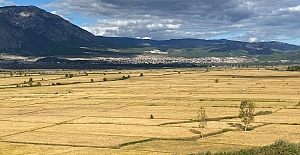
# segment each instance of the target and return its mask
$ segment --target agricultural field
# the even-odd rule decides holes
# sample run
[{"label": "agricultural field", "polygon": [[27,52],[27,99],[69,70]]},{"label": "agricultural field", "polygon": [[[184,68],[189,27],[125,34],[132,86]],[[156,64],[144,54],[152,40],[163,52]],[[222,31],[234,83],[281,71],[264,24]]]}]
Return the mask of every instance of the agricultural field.
[{"label": "agricultural field", "polygon": [[[208,70],[200,68],[176,69],[121,70],[11,70],[1,70],[0,78],[0,154],[55,154],[59,155],[74,154],[159,154],[192,154],[200,152],[211,152],[230,151],[259,146],[264,146],[272,144],[277,140],[284,140],[295,143],[300,143],[300,72],[277,71],[253,68],[213,68]],[[256,104],[255,113],[256,111],[255,121],[249,127],[250,131],[243,131],[240,126],[243,125],[239,117],[239,106],[242,100],[249,100]],[[200,107],[204,107],[209,120],[204,130],[204,138],[200,137],[201,130],[198,126],[197,115]],[[152,114],[153,119],[149,119]]]}]

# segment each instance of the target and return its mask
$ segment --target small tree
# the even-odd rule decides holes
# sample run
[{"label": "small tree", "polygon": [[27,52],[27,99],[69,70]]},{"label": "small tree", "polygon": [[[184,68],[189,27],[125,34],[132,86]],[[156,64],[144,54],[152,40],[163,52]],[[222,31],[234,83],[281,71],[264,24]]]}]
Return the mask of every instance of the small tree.
[{"label": "small tree", "polygon": [[37,82],[36,86],[41,86],[41,83],[39,82]]},{"label": "small tree", "polygon": [[33,78],[29,78],[29,83],[32,83],[33,82]]},{"label": "small tree", "polygon": [[201,128],[201,137],[203,138],[204,136],[203,131],[205,127],[207,124],[207,120],[208,118],[205,112],[205,108],[201,107],[198,112],[197,115],[197,120],[199,123],[199,128]]},{"label": "small tree", "polygon": [[23,72],[19,71],[19,76],[22,76],[23,74]]},{"label": "small tree", "polygon": [[34,85],[32,84],[34,83],[30,82],[27,84],[31,87]]},{"label": "small tree", "polygon": [[215,83],[219,83],[219,79],[215,79]]},{"label": "small tree", "polygon": [[241,120],[244,124],[245,125],[244,130],[247,131],[247,127],[248,127],[250,123],[254,122],[254,117],[255,113],[254,112],[255,108],[255,104],[253,102],[249,101],[241,101],[240,107],[240,111],[239,116],[241,119]]},{"label": "small tree", "polygon": [[141,78],[143,76],[145,75],[142,73],[140,73]]},{"label": "small tree", "polygon": [[68,73],[70,74],[65,74],[65,78],[71,78],[75,75]]}]

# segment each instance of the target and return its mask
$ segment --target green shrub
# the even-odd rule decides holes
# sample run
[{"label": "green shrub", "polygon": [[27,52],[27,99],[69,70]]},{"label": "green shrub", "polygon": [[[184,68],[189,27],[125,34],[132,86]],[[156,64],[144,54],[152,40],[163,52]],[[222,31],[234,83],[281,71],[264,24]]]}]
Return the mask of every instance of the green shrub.
[{"label": "green shrub", "polygon": [[33,82],[33,78],[29,78],[29,83]]},{"label": "green shrub", "polygon": [[41,86],[41,83],[39,82],[37,82],[36,86]]},{"label": "green shrub", "polygon": [[300,154],[300,145],[280,140],[278,140],[273,144],[269,146],[257,147],[252,148],[248,149],[243,149],[238,151],[230,152],[221,152],[213,154],[209,152],[205,153],[199,153],[196,155],[278,155],[276,154],[285,155],[296,155]]},{"label": "green shrub", "polygon": [[215,83],[219,83],[219,79],[215,79]]},{"label": "green shrub", "polygon": [[33,85],[31,81],[30,83],[29,81],[28,86],[32,87]]},{"label": "green shrub", "polygon": [[255,116],[262,115],[266,115],[274,113],[271,111],[260,111],[256,113],[255,112]]}]

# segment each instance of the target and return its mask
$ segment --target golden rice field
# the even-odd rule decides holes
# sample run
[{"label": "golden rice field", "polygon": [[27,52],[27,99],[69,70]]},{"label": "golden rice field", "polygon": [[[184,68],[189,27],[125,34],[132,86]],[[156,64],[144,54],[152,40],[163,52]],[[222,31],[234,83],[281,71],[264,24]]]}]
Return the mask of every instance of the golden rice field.
[{"label": "golden rice field", "polygon": [[[277,140],[286,140],[300,144],[300,72],[275,71],[255,68],[250,69],[214,68],[206,72],[205,69],[197,68],[182,69],[118,70],[88,70],[84,71],[68,70],[22,70],[20,75],[18,70],[12,71],[12,76],[9,71],[0,71],[0,154],[6,155],[41,154],[62,155],[73,154],[77,155],[122,154],[189,154],[208,151],[213,152],[237,150],[239,149],[272,144]],[[251,124],[252,131],[242,131],[238,126],[242,123],[238,117],[239,105],[242,100],[250,100],[256,104],[256,112],[269,112],[262,115],[255,116],[255,122]],[[200,138],[200,129],[196,120],[199,107],[204,107],[210,120],[204,130],[204,138]],[[27,83],[31,77],[33,83]],[[65,76],[72,74],[72,79]],[[155,119],[149,119],[151,114]],[[102,80],[107,77],[107,81]],[[218,84],[214,81],[218,79]]]}]

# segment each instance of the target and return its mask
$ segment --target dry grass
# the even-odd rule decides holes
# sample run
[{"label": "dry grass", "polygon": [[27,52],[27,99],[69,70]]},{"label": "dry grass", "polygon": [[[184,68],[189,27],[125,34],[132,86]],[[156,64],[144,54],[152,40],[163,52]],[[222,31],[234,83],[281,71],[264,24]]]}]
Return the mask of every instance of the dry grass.
[{"label": "dry grass", "polygon": [[[82,133],[66,132],[53,132],[35,131],[33,132],[29,132],[16,135],[15,136],[5,137],[1,139],[2,141],[26,143],[32,144],[57,145],[65,146],[84,147],[96,147],[111,148],[117,146],[121,144],[130,142],[135,141],[145,140],[147,138],[130,136],[112,135],[107,135],[91,133],[87,133],[81,132]],[[70,130],[70,128],[67,129]]]},{"label": "dry grass", "polygon": [[1,119],[3,120],[11,122],[21,122],[38,123],[49,123],[53,124],[62,122],[67,121],[73,119],[73,117],[54,116],[35,115],[30,115],[26,114],[28,115],[16,116],[14,116]]},{"label": "dry grass", "polygon": [[3,155],[20,155],[39,154],[67,154],[74,151],[79,150],[82,148],[67,147],[63,146],[54,146],[40,145],[24,144],[8,143],[0,142],[0,154]]},{"label": "dry grass", "polygon": [[[231,69],[211,70],[207,72],[203,69],[157,69],[153,70],[119,70],[87,71],[88,77],[81,71],[28,71],[26,77],[22,77],[5,75],[0,73],[0,154],[52,154],[77,154],[176,154],[195,153],[201,151],[209,151],[213,152],[233,150],[253,146],[258,146],[270,144],[279,139],[289,140],[293,142],[299,142],[299,122],[299,107],[295,106],[300,100],[300,94],[299,72],[277,72],[268,70],[246,69],[235,70]],[[189,130],[201,130],[196,128],[198,124],[194,122],[198,109],[202,106],[206,108],[206,112],[209,118],[232,117],[237,116],[239,111],[239,105],[242,100],[250,100],[256,103],[257,107],[256,112],[263,111],[273,111],[273,114],[256,116],[254,125],[260,125],[264,123],[272,123],[269,125],[260,127],[248,132],[234,131],[212,135],[196,141],[194,137],[199,135]],[[240,123],[240,119],[224,119],[220,121],[209,121],[204,131],[205,135],[228,129],[236,130],[227,123]],[[16,88],[17,84],[22,85],[31,77],[35,82],[40,82],[43,86]],[[65,74],[74,74],[74,78],[65,78]],[[119,80],[124,76],[130,75],[131,79]],[[111,147],[118,148],[118,146],[124,146],[118,149],[111,149]],[[219,79],[219,83],[215,83],[214,79]],[[149,119],[152,113],[155,119]],[[103,82],[104,77],[109,81]],[[140,73],[145,75],[139,78]],[[146,142],[150,137],[152,141]],[[46,73],[41,75],[37,72]],[[63,84],[51,86],[58,83]]]},{"label": "dry grass", "polygon": [[185,128],[179,127],[174,127],[152,126],[129,125],[128,125],[106,124],[63,124],[61,125],[52,127],[39,130],[37,131],[52,132],[73,133],[81,134],[85,133],[94,134],[111,135],[118,136],[130,136],[134,137],[155,138],[186,138],[190,137],[195,136],[193,133],[189,132],[189,130]]},{"label": "dry grass", "polygon": [[25,131],[29,131],[35,129],[46,126],[49,126],[49,124],[41,123],[37,123],[21,122],[2,121],[0,121],[1,124],[0,129],[0,137],[2,141],[2,139],[1,137],[13,134],[20,133]]},{"label": "dry grass", "polygon": [[[229,123],[226,122],[212,121],[208,121],[206,126],[204,130],[205,134],[210,131],[210,132],[214,132],[219,131],[223,129],[235,129],[235,128],[227,124]],[[200,124],[198,122],[194,122],[192,123],[187,123],[173,124],[165,125],[168,126],[174,126],[179,127],[192,128],[196,129],[197,128],[200,130],[198,125]]]},{"label": "dry grass", "polygon": [[137,150],[141,151],[145,150],[153,152],[161,152],[171,154],[191,154],[201,152],[205,152],[209,151],[213,153],[220,151],[228,151],[245,148],[247,147],[240,145],[225,144],[211,143],[198,142],[190,141],[175,141],[157,140],[159,141],[148,142],[124,147],[123,150]]},{"label": "dry grass", "polygon": [[254,130],[245,132],[241,131],[233,131],[209,137],[203,139],[199,139],[198,142],[212,143],[219,144],[229,144],[235,145],[256,146],[262,146],[269,145],[273,143],[277,140],[285,140],[298,143],[300,142],[300,126],[286,125],[268,125],[256,129]]},{"label": "dry grass", "polygon": [[258,116],[255,118],[257,122],[261,122],[278,123],[287,123],[291,124],[296,123],[300,124],[300,110],[298,109],[283,109],[279,111],[270,115],[264,116]]},{"label": "dry grass", "polygon": [[151,126],[155,126],[166,123],[180,121],[189,121],[187,120],[177,120],[165,119],[161,119],[139,118],[124,118],[118,117],[114,118],[110,117],[109,118],[99,117],[82,117],[84,118],[77,119],[73,121],[68,122],[68,123],[81,124],[109,124],[128,125],[138,125]]}]

